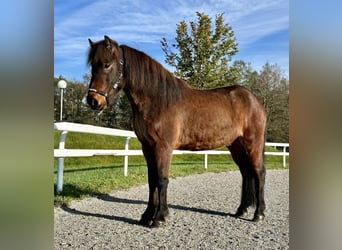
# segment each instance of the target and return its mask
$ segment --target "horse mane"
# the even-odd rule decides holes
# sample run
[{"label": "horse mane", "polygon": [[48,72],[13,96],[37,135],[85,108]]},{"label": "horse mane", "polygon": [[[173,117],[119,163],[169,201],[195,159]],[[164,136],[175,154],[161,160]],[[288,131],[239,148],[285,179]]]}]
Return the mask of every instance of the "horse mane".
[{"label": "horse mane", "polygon": [[156,106],[153,108],[167,106],[178,101],[182,96],[184,88],[189,88],[189,85],[183,80],[176,77],[162,66],[161,64],[143,52],[127,46],[123,45],[121,47],[124,52],[124,56],[126,72],[124,77],[130,82],[129,86],[133,87],[135,93],[140,93],[151,98],[151,102]]}]

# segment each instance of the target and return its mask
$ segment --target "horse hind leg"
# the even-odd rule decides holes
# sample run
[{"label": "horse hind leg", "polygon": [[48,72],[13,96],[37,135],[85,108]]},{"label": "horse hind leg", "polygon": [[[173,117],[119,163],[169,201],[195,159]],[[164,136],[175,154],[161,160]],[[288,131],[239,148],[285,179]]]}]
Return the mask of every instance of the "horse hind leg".
[{"label": "horse hind leg", "polygon": [[251,207],[257,206],[256,210],[253,221],[263,220],[264,216],[264,212],[265,206],[263,194],[264,178],[264,171],[256,171],[256,165],[261,165],[255,164],[253,157],[251,159],[251,154],[246,147],[242,141],[242,138],[238,138],[228,147],[231,153],[233,159],[239,167],[242,177],[242,181],[241,202],[235,214],[236,217],[246,216],[248,207],[253,206]]},{"label": "horse hind leg", "polygon": [[256,209],[254,215],[253,221],[258,221],[263,220],[265,216],[264,211],[265,211],[264,190],[265,182],[266,170],[264,166],[264,148],[265,144],[264,137],[260,137],[254,140],[245,142],[245,147],[247,151],[252,173],[254,177],[255,181],[255,189],[256,205]]},{"label": "horse hind leg", "polygon": [[255,178],[256,203],[256,209],[254,215],[253,221],[258,221],[263,220],[265,216],[264,211],[265,211],[264,190],[265,182],[266,170],[263,163],[264,157],[264,145],[262,145],[262,147],[257,150],[253,151],[249,154],[249,157],[254,174]]},{"label": "horse hind leg", "polygon": [[243,216],[247,214],[247,208],[255,204],[256,197],[255,196],[255,188],[254,179],[251,173],[250,166],[247,153],[239,138],[228,147],[231,153],[233,159],[238,166],[240,170],[242,177],[242,181],[241,200],[240,204],[235,214],[236,218],[237,217]]}]

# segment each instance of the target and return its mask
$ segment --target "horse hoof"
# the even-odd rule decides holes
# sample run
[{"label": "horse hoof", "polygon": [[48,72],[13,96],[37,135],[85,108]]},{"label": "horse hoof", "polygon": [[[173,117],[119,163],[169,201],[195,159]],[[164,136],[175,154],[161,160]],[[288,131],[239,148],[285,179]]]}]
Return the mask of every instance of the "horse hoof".
[{"label": "horse hoof", "polygon": [[152,220],[143,219],[142,218],[139,222],[140,225],[145,226],[150,226],[152,224]]},{"label": "horse hoof", "polygon": [[253,219],[253,222],[259,222],[264,220],[265,216],[263,215],[255,215]]},{"label": "horse hoof", "polygon": [[151,228],[158,228],[163,227],[166,223],[166,221],[164,220],[154,220],[152,224],[151,223]]},{"label": "horse hoof", "polygon": [[234,217],[239,218],[239,217],[243,217],[247,215],[247,211],[237,211],[234,215]]}]

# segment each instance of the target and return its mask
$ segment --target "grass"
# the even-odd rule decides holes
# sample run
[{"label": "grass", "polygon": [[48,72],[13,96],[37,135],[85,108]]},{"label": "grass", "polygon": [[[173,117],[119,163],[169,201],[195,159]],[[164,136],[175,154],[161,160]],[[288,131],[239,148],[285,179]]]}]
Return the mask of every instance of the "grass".
[{"label": "grass", "polygon": [[[123,176],[123,157],[113,156],[97,156],[93,157],[79,157],[65,158],[64,165],[64,179],[63,190],[60,194],[55,193],[54,201],[56,205],[68,204],[71,200],[84,198],[88,196],[92,196],[116,190],[123,189],[138,185],[147,183],[147,170],[145,160],[143,156],[133,156],[129,157],[128,177]],[[170,175],[171,178],[209,172],[221,172],[234,170],[238,170],[230,155],[208,155],[208,169],[204,168],[204,155],[174,155],[172,161]],[[124,149],[125,138],[90,134],[68,133],[65,148],[76,148],[113,149]],[[276,156],[265,156],[265,165],[267,169],[273,169],[282,168],[282,157]],[[131,138],[129,145],[130,149],[141,149],[140,144],[136,138]],[[55,131],[54,148],[58,148],[58,141],[60,132]],[[56,183],[57,167],[57,161],[55,158],[54,175],[54,183]],[[266,151],[277,151],[273,148],[267,148]]]}]

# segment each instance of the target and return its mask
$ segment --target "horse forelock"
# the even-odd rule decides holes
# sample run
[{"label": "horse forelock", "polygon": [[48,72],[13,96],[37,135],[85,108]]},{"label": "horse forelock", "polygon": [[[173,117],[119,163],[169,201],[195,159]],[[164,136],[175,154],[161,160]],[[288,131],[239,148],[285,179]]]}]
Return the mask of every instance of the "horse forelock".
[{"label": "horse forelock", "polygon": [[95,43],[90,47],[88,55],[88,59],[87,61],[88,65],[95,65],[102,62],[110,62],[114,60],[119,60],[120,57],[118,49],[118,45],[116,41],[111,41],[110,45],[108,45],[104,40]]}]

